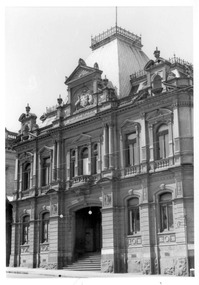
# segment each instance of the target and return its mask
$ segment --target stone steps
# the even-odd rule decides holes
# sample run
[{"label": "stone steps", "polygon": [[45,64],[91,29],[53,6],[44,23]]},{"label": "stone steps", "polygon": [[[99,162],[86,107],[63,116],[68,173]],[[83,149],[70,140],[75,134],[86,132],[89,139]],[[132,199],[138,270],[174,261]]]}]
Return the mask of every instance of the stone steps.
[{"label": "stone steps", "polygon": [[101,254],[99,253],[87,253],[80,257],[77,261],[70,265],[67,265],[69,266],[63,268],[64,270],[81,271],[101,271]]}]

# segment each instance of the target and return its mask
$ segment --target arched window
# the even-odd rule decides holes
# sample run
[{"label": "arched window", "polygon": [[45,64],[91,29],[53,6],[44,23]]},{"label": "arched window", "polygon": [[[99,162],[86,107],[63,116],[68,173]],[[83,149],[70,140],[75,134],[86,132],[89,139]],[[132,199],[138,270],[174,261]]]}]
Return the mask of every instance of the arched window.
[{"label": "arched window", "polygon": [[157,159],[163,159],[168,157],[169,155],[169,147],[168,130],[168,126],[164,124],[159,127],[156,134],[157,152]]},{"label": "arched window", "polygon": [[132,235],[137,233],[140,232],[140,216],[139,203],[139,199],[137,198],[133,198],[128,201],[128,209],[129,221],[128,234]]},{"label": "arched window", "polygon": [[137,137],[136,132],[132,132],[134,133],[128,134],[126,136],[126,166],[132,166],[138,164],[138,159],[137,152],[138,154],[137,145]]},{"label": "arched window", "polygon": [[28,244],[29,240],[29,224],[30,218],[27,214],[27,216],[24,216],[22,222],[22,245],[27,244]]},{"label": "arched window", "polygon": [[44,186],[49,185],[50,181],[50,157],[45,157],[47,158],[43,158],[42,169],[42,186]]},{"label": "arched window", "polygon": [[160,231],[162,232],[166,230],[172,230],[174,226],[173,223],[173,211],[172,198],[172,194],[170,193],[164,193],[159,196],[160,214]]},{"label": "arched window", "polygon": [[81,161],[82,171],[82,175],[88,175],[89,171],[88,170],[88,149],[87,147],[83,149],[81,153]]},{"label": "arched window", "polygon": [[71,166],[71,177],[72,179],[75,175],[75,150],[72,150],[71,153],[71,164],[70,162]]},{"label": "arched window", "polygon": [[23,190],[26,190],[30,188],[30,171],[31,167],[30,163],[26,163],[25,165],[24,163],[23,172]]},{"label": "arched window", "polygon": [[42,226],[41,241],[42,243],[47,242],[48,242],[49,232],[49,212],[47,212],[43,214],[42,217]]},{"label": "arched window", "polygon": [[95,144],[93,150],[93,174],[97,174],[98,168],[98,146],[99,145]]}]

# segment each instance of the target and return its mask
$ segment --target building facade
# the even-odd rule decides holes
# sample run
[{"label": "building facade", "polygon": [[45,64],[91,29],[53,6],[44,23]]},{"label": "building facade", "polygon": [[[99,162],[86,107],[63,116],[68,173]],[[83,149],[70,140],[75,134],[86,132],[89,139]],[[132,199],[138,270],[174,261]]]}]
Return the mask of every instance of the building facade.
[{"label": "building facade", "polygon": [[142,50],[141,38],[117,26],[91,39],[92,52],[86,61],[79,59],[77,66],[70,76],[65,78],[68,94],[67,102],[63,102],[61,95],[57,100],[58,104],[50,109],[40,118],[41,122],[37,123],[37,116],[30,112],[30,107],[26,106],[26,113],[20,115],[21,129],[16,141],[15,188],[13,198],[12,250],[10,260],[10,266],[19,266],[53,268],[65,268],[88,252],[95,252],[100,254],[102,272],[142,272],[148,274],[188,275],[189,269],[194,266],[193,173],[193,66],[185,61],[175,57],[168,60],[161,58],[159,51],[156,47],[153,60],[149,60]]},{"label": "building facade", "polygon": [[12,213],[12,205],[9,203],[12,199],[14,188],[14,180],[15,164],[16,154],[13,148],[13,145],[16,139],[17,135],[17,133],[9,131],[10,130],[5,129],[5,181],[6,186],[5,184],[6,194],[5,192],[6,198],[6,266],[9,266],[9,260],[11,252],[11,233]]}]

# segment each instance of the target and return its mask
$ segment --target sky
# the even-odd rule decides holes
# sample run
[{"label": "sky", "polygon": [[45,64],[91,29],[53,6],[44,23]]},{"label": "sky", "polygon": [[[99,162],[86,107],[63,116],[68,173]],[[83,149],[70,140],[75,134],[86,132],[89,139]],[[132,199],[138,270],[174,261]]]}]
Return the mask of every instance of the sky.
[{"label": "sky", "polygon": [[[5,8],[5,126],[8,130],[18,132],[20,128],[20,123],[18,120],[21,114],[25,112],[25,108],[28,102],[31,108],[31,112],[37,114],[37,121],[47,108],[56,105],[59,93],[65,101],[67,97],[67,86],[64,84],[65,76],[69,76],[77,66],[79,58],[86,59],[91,51],[90,47],[91,41],[91,37],[109,29],[115,25],[116,15],[114,6],[88,7],[82,7],[9,7]],[[119,26],[142,37],[143,50],[149,58],[154,58],[153,53],[156,47],[161,51],[161,57],[168,59],[175,55],[189,62],[193,63],[193,13],[192,6],[144,6],[140,7],[132,6],[119,6],[117,12],[117,22]]]}]

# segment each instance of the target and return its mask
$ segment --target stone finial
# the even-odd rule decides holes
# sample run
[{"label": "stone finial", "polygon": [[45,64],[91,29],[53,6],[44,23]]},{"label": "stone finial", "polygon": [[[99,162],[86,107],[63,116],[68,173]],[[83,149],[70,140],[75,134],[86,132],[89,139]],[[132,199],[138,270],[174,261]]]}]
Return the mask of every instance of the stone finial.
[{"label": "stone finial", "polygon": [[63,99],[62,100],[61,95],[59,95],[59,99],[58,97],[57,101],[59,105],[60,106],[61,106]]},{"label": "stone finial", "polygon": [[160,52],[156,46],[156,50],[154,51],[154,55],[157,60],[160,56]]},{"label": "stone finial", "polygon": [[78,63],[80,64],[78,65],[86,66],[86,65],[85,61],[81,58],[80,58]]},{"label": "stone finial", "polygon": [[106,74],[105,77],[103,80],[104,86],[106,87],[108,83],[108,79],[106,78]]},{"label": "stone finial", "polygon": [[95,69],[99,69],[99,66],[97,62],[95,62],[94,67]]},{"label": "stone finial", "polygon": [[26,111],[27,115],[29,115],[30,109],[31,109],[28,103],[27,102]]}]

